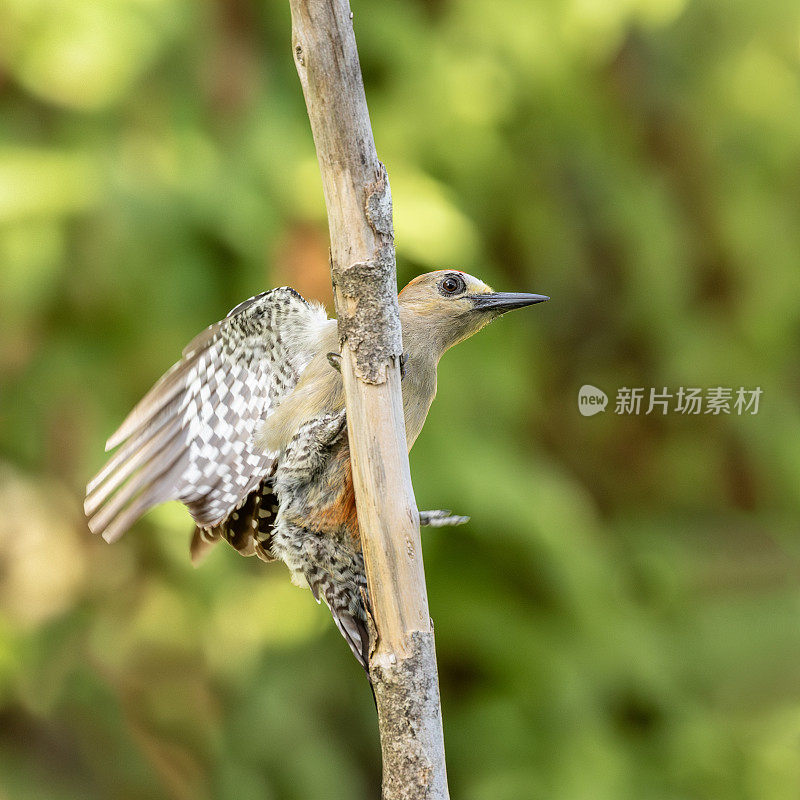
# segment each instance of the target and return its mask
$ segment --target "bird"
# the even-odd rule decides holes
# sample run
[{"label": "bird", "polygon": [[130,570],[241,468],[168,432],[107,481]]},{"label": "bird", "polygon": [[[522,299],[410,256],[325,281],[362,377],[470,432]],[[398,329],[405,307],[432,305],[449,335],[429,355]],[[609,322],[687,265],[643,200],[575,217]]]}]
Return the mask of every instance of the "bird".
[{"label": "bird", "polygon": [[[114,543],[152,506],[175,499],[186,505],[196,525],[189,550],[197,563],[214,543],[225,540],[243,555],[285,562],[296,585],[309,588],[317,602],[324,601],[345,640],[369,677],[368,594],[352,478],[337,326],[320,303],[310,302],[289,286],[260,293],[233,308],[224,319],[208,327],[190,342],[178,360],[132,410],[106,444],[106,450],[120,448],[88,484],[84,507],[91,531]],[[414,277],[397,295],[403,343],[401,380],[407,444],[410,451],[421,430],[437,390],[437,366],[444,353],[506,312],[549,300],[542,294],[496,292],[480,279],[458,270],[439,270]],[[430,526],[458,525],[469,519],[444,510],[420,511],[420,524]]]}]

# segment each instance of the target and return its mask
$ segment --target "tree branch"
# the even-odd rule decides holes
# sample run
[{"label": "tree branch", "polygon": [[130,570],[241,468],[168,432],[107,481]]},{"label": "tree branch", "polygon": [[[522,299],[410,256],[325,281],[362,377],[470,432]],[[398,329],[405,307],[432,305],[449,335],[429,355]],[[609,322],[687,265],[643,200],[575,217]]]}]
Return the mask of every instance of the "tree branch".
[{"label": "tree branch", "polygon": [[322,176],[331,237],[331,267],[342,347],[341,369],[344,383],[354,485],[374,626],[370,669],[377,705],[383,757],[383,799],[448,799],[433,633],[428,610],[417,512],[409,471],[399,369],[402,344],[396,286],[391,197],[388,176],[376,153],[363,86],[348,0],[290,0],[293,28],[293,51],[308,110]]}]

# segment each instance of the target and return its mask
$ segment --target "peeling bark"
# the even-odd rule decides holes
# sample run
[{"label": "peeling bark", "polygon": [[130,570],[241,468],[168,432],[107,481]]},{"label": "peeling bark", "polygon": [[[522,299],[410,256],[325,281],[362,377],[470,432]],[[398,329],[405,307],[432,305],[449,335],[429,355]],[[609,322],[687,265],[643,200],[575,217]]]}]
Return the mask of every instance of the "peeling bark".
[{"label": "peeling bark", "polygon": [[431,758],[438,752],[439,743],[436,736],[439,719],[439,690],[436,675],[436,660],[433,632],[413,632],[411,638],[408,656],[392,662],[390,657],[384,656],[371,659],[371,671],[379,715],[379,725],[384,764],[392,764],[391,770],[383,769],[383,797],[395,800],[417,800],[421,798],[448,798],[445,770]]},{"label": "peeling bark", "polygon": [[391,284],[387,286],[382,277],[387,273],[394,274],[394,252],[391,246],[383,245],[373,261],[354,264],[345,269],[333,272],[334,287],[344,299],[347,311],[339,315],[338,324],[341,343],[347,342],[355,362],[355,372],[360,379],[373,384],[383,383],[386,379],[386,365],[392,363],[402,353],[402,338],[398,315],[393,307],[397,302],[396,289]]}]

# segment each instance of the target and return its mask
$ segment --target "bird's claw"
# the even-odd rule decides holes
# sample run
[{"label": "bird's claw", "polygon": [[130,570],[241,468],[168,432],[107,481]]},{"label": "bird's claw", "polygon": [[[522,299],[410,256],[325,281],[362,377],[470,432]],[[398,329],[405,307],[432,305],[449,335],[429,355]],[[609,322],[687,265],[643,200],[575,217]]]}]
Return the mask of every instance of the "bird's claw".
[{"label": "bird's claw", "polygon": [[[334,352],[327,353],[327,358],[330,364],[336,371],[341,373],[341,354]],[[399,362],[401,381],[405,376],[405,372],[406,364],[409,358],[408,352],[404,352],[399,358]]]},{"label": "bird's claw", "polygon": [[317,419],[314,424],[315,426],[315,434],[319,443],[325,445],[332,444],[341,435],[345,428],[346,418],[344,411],[337,414],[329,414]]},{"label": "bird's claw", "polygon": [[408,361],[410,356],[408,352],[405,352],[400,355],[399,360],[399,364],[401,379],[402,380],[404,379],[406,372],[406,365]]},{"label": "bird's claw", "polygon": [[469,521],[470,517],[451,514],[450,510],[444,509],[437,510],[419,511],[420,526],[439,527],[460,525]]},{"label": "bird's claw", "polygon": [[336,371],[341,373],[341,354],[334,352],[327,353],[327,358],[330,364]]}]

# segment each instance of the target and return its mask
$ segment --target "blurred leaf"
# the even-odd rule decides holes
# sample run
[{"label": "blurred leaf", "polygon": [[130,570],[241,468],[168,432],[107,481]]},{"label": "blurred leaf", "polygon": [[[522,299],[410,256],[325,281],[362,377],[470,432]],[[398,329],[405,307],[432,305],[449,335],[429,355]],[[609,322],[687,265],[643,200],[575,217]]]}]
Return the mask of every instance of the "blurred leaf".
[{"label": "blurred leaf", "polygon": [[[429,269],[464,266],[498,289],[545,292],[551,302],[505,318],[444,356],[437,397],[411,458],[418,503],[472,515],[467,527],[422,532],[435,628],[453,797],[639,800],[787,800],[798,795],[800,504],[800,270],[800,7],[789,0],[731,4],[714,0],[386,1],[378,7],[355,0],[354,20],[378,152],[390,171],[401,279]],[[284,282],[320,299],[330,298],[326,219],[316,156],[289,45],[289,11],[284,4],[169,0],[0,0],[0,792],[3,798],[366,798],[376,796],[381,776],[373,708],[365,679],[322,607],[290,583],[285,566],[243,559],[221,544],[197,570],[187,560],[192,519],[177,503],[155,509],[114,547],[90,536],[81,514],[83,486],[102,462],[105,439],[193,336],[247,296]],[[758,415],[579,415],[576,394],[588,382],[615,396],[619,387],[761,386],[764,393]]]}]

